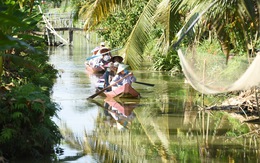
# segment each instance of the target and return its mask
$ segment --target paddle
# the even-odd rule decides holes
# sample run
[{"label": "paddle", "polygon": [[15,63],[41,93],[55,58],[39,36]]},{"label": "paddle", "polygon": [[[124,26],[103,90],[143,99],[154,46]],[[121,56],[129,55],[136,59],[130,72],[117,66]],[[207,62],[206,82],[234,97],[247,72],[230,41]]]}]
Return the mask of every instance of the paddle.
[{"label": "paddle", "polygon": [[154,84],[147,83],[135,81],[134,83],[141,84],[149,86],[154,86]]},{"label": "paddle", "polygon": [[106,53],[101,53],[97,55],[94,55],[90,57],[86,58],[86,60],[90,60],[97,57],[101,56],[108,53],[122,49],[122,48],[123,47],[119,48],[105,52]]},{"label": "paddle", "polygon": [[102,93],[109,88],[110,88],[115,85],[119,82],[123,80],[127,77],[133,74],[131,73],[128,74],[119,80],[112,84],[104,88],[98,92],[88,97],[87,99],[92,99],[98,95]]}]

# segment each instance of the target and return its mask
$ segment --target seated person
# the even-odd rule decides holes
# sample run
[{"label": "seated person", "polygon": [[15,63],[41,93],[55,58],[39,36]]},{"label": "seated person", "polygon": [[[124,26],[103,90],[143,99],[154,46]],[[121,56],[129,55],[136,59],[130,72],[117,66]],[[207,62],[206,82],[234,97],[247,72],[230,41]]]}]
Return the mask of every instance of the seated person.
[{"label": "seated person", "polygon": [[[100,57],[95,57],[91,59],[90,60],[85,62],[86,65],[90,65],[92,67],[96,67],[94,66],[98,64],[100,59],[102,58]],[[96,56],[100,48],[101,47],[96,47],[90,52],[92,52],[92,56]]]},{"label": "seated person", "polygon": [[101,65],[105,65],[109,63],[111,58],[111,55],[107,54],[102,55],[102,58],[100,59],[100,63]]},{"label": "seated person", "polygon": [[98,51],[97,55],[102,55],[100,61],[99,60],[99,65],[102,67],[106,66],[110,61],[112,57],[111,53],[109,48],[104,47],[102,48]]},{"label": "seated person", "polygon": [[112,63],[114,62],[111,62],[105,66],[106,70],[102,77],[105,81],[104,87],[105,87],[109,86],[112,79],[115,75],[117,71],[117,69],[119,65],[119,64],[118,62]]},{"label": "seated person", "polygon": [[123,64],[119,64],[117,71],[117,73],[113,78],[111,82],[111,84],[115,83],[119,80],[123,78],[130,73],[132,74],[116,84],[119,86],[123,85],[127,83],[131,84],[133,84],[131,83],[136,81],[136,79],[133,74],[133,73],[128,71],[127,68],[130,66]]}]

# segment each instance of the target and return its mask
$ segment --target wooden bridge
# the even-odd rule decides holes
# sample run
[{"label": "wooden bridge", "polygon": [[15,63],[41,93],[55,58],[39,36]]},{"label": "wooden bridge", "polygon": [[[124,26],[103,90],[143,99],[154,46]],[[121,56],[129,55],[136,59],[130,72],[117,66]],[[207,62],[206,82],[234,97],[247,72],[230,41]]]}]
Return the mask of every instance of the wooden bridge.
[{"label": "wooden bridge", "polygon": [[[73,23],[73,13],[42,13],[41,7],[39,5],[38,7],[40,11],[43,15],[42,17],[45,24],[44,33],[43,35],[46,37],[47,42],[49,46],[54,45],[72,45],[73,39],[73,32],[76,31],[83,31],[84,20],[78,20],[77,23]],[[57,32],[58,31],[68,31],[69,38],[68,39],[64,39],[62,35]]]}]

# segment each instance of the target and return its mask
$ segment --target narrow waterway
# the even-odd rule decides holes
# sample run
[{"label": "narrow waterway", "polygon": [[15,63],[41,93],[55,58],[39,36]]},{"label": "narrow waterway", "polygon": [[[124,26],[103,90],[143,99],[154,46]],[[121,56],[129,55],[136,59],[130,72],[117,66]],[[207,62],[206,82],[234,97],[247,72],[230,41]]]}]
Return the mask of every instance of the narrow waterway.
[{"label": "narrow waterway", "polygon": [[[84,61],[90,54],[90,49],[96,45],[88,46],[80,46],[70,47],[57,47],[49,49],[50,61],[59,71],[59,76],[53,88],[52,99],[62,108],[58,113],[59,119],[54,117],[54,120],[60,128],[65,139],[60,147],[65,151],[59,155],[60,162],[168,162],[260,162],[259,141],[255,135],[247,134],[240,136],[239,134],[244,127],[249,133],[252,129],[250,125],[237,122],[224,113],[218,112],[203,111],[201,107],[203,98],[187,84],[185,84],[182,77],[171,76],[166,72],[142,71],[133,71],[138,81],[155,84],[153,87],[135,83],[133,85],[137,91],[141,92],[141,99],[136,101],[122,101],[119,103],[125,110],[123,115],[115,106],[112,106],[114,112],[105,105],[110,103],[105,101],[104,97],[98,96],[94,98],[94,102],[86,99],[95,92],[95,86],[98,76],[89,74],[85,68]],[[204,99],[204,103],[208,103],[217,102],[211,99]],[[118,119],[125,120],[120,125]],[[119,115],[114,115],[115,111]],[[233,125],[238,125],[236,129]]]}]

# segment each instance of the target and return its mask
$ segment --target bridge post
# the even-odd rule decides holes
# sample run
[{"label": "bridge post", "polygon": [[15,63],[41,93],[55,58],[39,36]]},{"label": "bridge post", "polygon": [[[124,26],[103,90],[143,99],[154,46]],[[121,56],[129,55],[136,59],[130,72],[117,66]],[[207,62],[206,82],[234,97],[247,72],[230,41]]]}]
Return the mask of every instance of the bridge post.
[{"label": "bridge post", "polygon": [[69,31],[69,44],[72,45],[73,39],[73,29],[70,28]]},{"label": "bridge post", "polygon": [[71,11],[69,18],[69,45],[72,45],[73,41],[73,14]]}]

